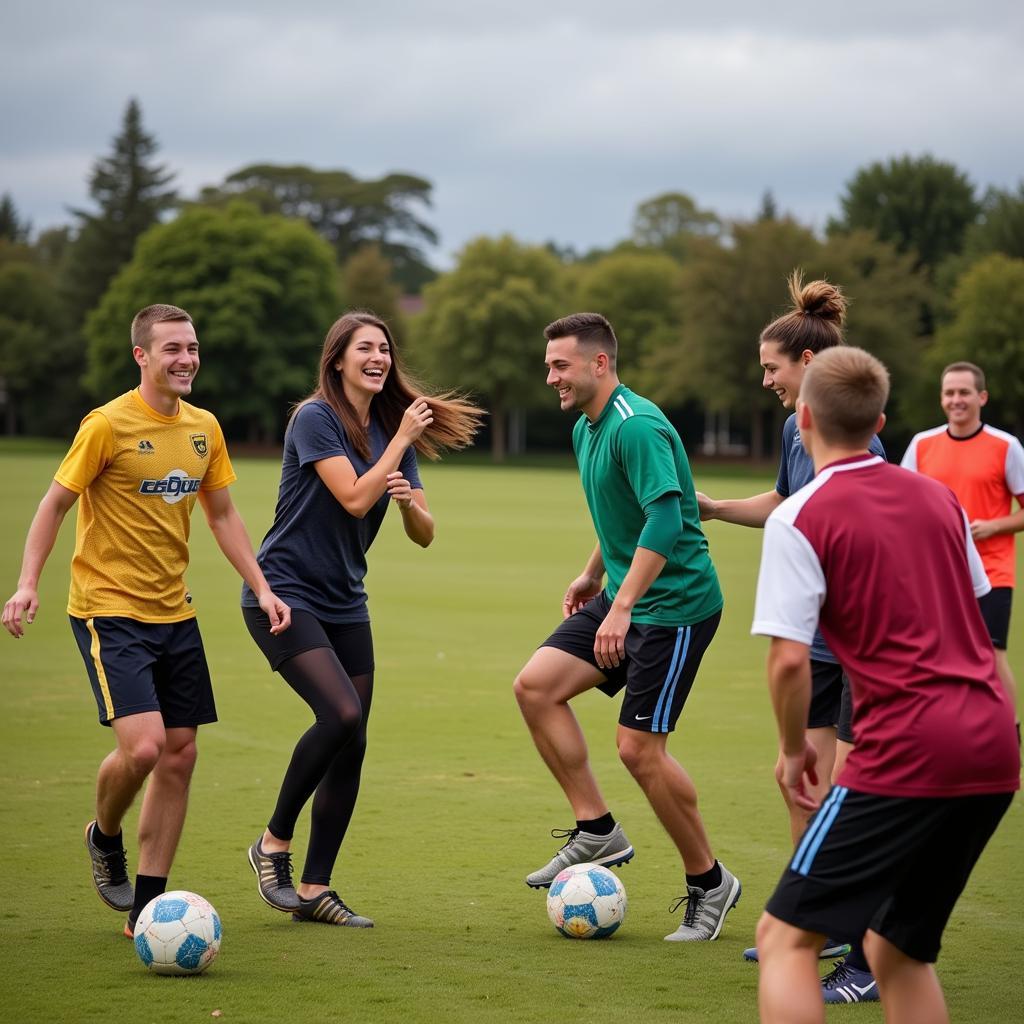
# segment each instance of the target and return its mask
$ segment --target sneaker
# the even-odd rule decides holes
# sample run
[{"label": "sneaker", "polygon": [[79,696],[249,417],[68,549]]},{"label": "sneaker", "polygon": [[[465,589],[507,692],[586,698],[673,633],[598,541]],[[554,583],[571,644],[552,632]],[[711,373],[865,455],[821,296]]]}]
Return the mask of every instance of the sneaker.
[{"label": "sneaker", "polygon": [[671,909],[675,910],[685,902],[686,906],[683,922],[675,932],[665,937],[666,941],[678,942],[695,941],[711,941],[717,939],[722,928],[726,914],[738,903],[742,889],[740,881],[727,870],[724,865],[720,865],[722,873],[722,882],[715,888],[707,892],[695,886],[687,886],[687,895],[679,898]]},{"label": "sneaker", "polygon": [[248,860],[257,877],[259,895],[272,908],[285,912],[292,912],[299,908],[299,898],[292,881],[291,852],[264,853],[259,838],[248,848]]},{"label": "sneaker", "polygon": [[321,923],[331,925],[361,928],[371,928],[375,923],[369,918],[358,915],[343,902],[335,891],[329,890],[308,901],[298,897],[298,907],[292,914],[293,921],[302,922]]},{"label": "sneaker", "polygon": [[[849,944],[840,942],[830,938],[826,940],[825,945],[819,954],[819,959],[825,960],[830,959],[835,959],[846,956],[850,951],[851,948]],[[743,951],[744,960],[758,962],[759,958],[756,947],[751,947]]]},{"label": "sneaker", "polygon": [[549,863],[526,877],[526,885],[535,888],[547,888],[561,871],[574,864],[591,863],[606,867],[621,865],[632,859],[634,851],[620,826],[617,822],[609,835],[595,835],[576,828],[568,830],[551,830],[552,838],[566,838],[566,842]]},{"label": "sneaker", "polygon": [[825,1004],[836,1004],[879,1001],[880,997],[876,980],[871,973],[848,965],[845,961],[841,961],[820,981]]},{"label": "sneaker", "polygon": [[106,853],[93,843],[92,836],[97,821],[93,820],[88,823],[85,830],[85,844],[91,859],[93,881],[97,892],[103,902],[113,909],[122,912],[130,911],[134,905],[134,892],[127,873],[127,861],[123,846],[115,852]]}]

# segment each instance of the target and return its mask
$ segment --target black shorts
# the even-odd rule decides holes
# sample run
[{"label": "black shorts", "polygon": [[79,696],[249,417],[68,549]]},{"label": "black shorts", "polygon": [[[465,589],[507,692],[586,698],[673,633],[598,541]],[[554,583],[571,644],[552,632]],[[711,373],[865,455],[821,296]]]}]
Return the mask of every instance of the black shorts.
[{"label": "black shorts", "polygon": [[854,744],[854,736],[852,728],[853,706],[850,678],[843,672],[842,677],[842,688],[840,714],[837,729],[837,739],[850,744]]},{"label": "black shorts", "polygon": [[625,638],[625,657],[618,667],[607,669],[598,668],[594,653],[595,635],[612,604],[603,590],[582,609],[566,619],[541,646],[559,649],[593,665],[607,679],[596,688],[613,697],[625,687],[626,693],[620,713],[619,725],[637,730],[664,734],[673,731],[691,689],[702,658],[716,631],[721,618],[721,611],[698,623],[673,627],[632,623]]},{"label": "black shorts", "polygon": [[843,685],[843,670],[837,663],[816,660],[812,658],[810,662],[812,682],[812,694],[808,717],[808,728],[836,727],[840,716]]},{"label": "black shorts", "polygon": [[242,611],[244,621],[255,642],[269,662],[271,669],[275,671],[288,659],[309,650],[324,647],[333,649],[349,677],[367,674],[374,670],[374,657],[371,627],[369,621],[350,623],[332,623],[322,621],[305,609],[292,609],[292,620],[289,628],[276,636],[270,633],[269,619],[262,609],[243,606]]},{"label": "black shorts", "polygon": [[896,798],[875,796],[835,786],[809,823],[792,859],[766,907],[767,912],[797,928],[856,943],[869,927],[913,959],[926,963],[937,960],[944,928],[977,860],[1010,803],[1013,793],[945,798]]},{"label": "black shorts", "polygon": [[146,623],[123,617],[105,616],[86,619],[69,616],[71,625],[86,667],[97,704],[100,724],[109,725],[113,719],[154,710],[162,714],[165,728],[192,727],[215,722],[217,717],[211,681],[199,628],[195,617],[174,623]]},{"label": "black shorts", "polygon": [[999,587],[991,589],[989,593],[978,599],[980,609],[994,647],[1000,650],[1006,650],[1007,648],[1013,591],[1012,587]]}]

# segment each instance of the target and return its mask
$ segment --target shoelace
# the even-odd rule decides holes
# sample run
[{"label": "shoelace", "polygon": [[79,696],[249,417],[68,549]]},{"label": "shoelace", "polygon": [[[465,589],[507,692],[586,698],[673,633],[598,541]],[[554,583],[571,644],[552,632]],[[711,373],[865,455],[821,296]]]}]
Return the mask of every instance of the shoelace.
[{"label": "shoelace", "polygon": [[344,902],[334,890],[327,890],[320,898],[318,909],[329,903],[331,908],[322,912],[332,919],[336,920],[340,917],[344,919],[351,917],[356,916],[354,912]]},{"label": "shoelace", "polygon": [[686,894],[677,898],[670,907],[669,912],[674,914],[684,903],[686,907],[683,919],[683,925],[691,927],[695,924],[706,895],[697,889],[689,889]]},{"label": "shoelace", "polygon": [[100,857],[107,882],[113,885],[120,885],[128,880],[126,852],[123,848],[117,851],[102,853]]},{"label": "shoelace", "polygon": [[843,959],[826,975],[822,979],[822,986],[828,989],[832,989],[848,979],[852,972]]},{"label": "shoelace", "polygon": [[290,852],[280,852],[267,855],[270,861],[274,871],[276,884],[280,887],[292,887],[292,872],[291,856]]},{"label": "shoelace", "polygon": [[580,828],[566,829],[554,829],[550,832],[552,837],[558,839],[566,839],[566,841],[560,849],[564,849],[570,846],[576,839],[580,832]]}]

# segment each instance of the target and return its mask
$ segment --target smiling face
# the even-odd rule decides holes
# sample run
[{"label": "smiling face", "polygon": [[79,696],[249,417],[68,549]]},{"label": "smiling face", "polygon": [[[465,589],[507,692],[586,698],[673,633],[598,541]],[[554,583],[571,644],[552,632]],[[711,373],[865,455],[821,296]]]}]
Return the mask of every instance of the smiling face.
[{"label": "smiling face", "polygon": [[778,342],[765,340],[760,343],[759,354],[760,364],[764,371],[762,386],[766,389],[774,391],[786,409],[793,409],[798,397],[805,370],[813,355],[809,350],[805,350],[798,359],[793,360],[781,352]]},{"label": "smiling face", "polygon": [[590,354],[585,347],[580,346],[575,336],[552,339],[547,344],[545,361],[548,368],[546,383],[558,392],[560,408],[564,411],[581,410],[593,419],[588,410],[599,396],[603,376],[600,370],[602,355],[607,356],[598,349]]},{"label": "smiling face", "polygon": [[140,392],[149,405],[159,411],[174,414],[177,408],[178,399],[189,395],[200,364],[199,345],[193,324],[187,321],[162,321],[150,327],[148,347],[135,346],[133,353],[141,371]]},{"label": "smiling face", "polygon": [[335,362],[335,369],[340,372],[345,395],[352,404],[358,407],[368,406],[370,400],[383,390],[385,380],[392,366],[392,359],[388,338],[379,327],[364,324],[355,330],[340,359]]},{"label": "smiling face", "polygon": [[955,435],[962,436],[976,431],[981,424],[981,409],[987,403],[988,395],[987,391],[979,390],[973,372],[964,370],[948,371],[942,379],[940,401],[951,432]]}]

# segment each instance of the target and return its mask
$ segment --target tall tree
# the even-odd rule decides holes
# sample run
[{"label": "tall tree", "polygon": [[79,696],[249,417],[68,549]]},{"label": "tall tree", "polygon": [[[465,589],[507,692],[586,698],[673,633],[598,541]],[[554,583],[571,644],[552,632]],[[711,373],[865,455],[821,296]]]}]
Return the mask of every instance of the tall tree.
[{"label": "tall tree", "polygon": [[489,406],[492,455],[497,462],[506,456],[508,413],[537,405],[543,393],[543,326],[563,312],[561,300],[564,289],[561,263],[545,248],[522,245],[508,235],[497,238],[479,238],[469,243],[459,255],[456,268],[426,287],[424,295],[426,308],[416,324],[415,352],[436,378],[444,384],[479,393]]},{"label": "tall tree", "polygon": [[131,259],[137,239],[175,205],[176,193],[170,186],[175,174],[153,161],[159,144],[143,127],[141,110],[137,101],[131,98],[126,108],[119,134],[112,140],[112,152],[94,163],[89,182],[89,194],[99,208],[94,212],[76,209],[72,211],[79,221],[77,237],[67,253],[64,286],[73,314],[80,319],[97,304],[117,271]]},{"label": "tall tree", "polygon": [[968,231],[965,244],[965,251],[968,256],[976,258],[996,251],[1017,259],[1024,259],[1024,181],[1020,181],[1015,191],[990,188],[982,199],[980,219]]},{"label": "tall tree", "polygon": [[340,291],[342,304],[347,307],[371,311],[384,320],[398,333],[402,333],[399,305],[400,293],[392,278],[390,265],[377,246],[371,245],[358,250],[342,267]]},{"label": "tall tree", "polygon": [[667,192],[640,203],[635,212],[633,222],[632,239],[637,245],[662,249],[678,260],[685,260],[689,254],[694,238],[718,237],[724,225],[713,211],[700,209],[693,198],[682,192]]},{"label": "tall tree", "polygon": [[149,304],[170,301],[187,309],[195,320],[201,348],[202,401],[215,408],[227,434],[263,444],[280,438],[290,404],[304,396],[314,385],[324,332],[337,314],[336,267],[332,249],[305,224],[279,216],[265,216],[247,203],[237,202],[225,208],[192,207],[167,224],[155,226],[140,239],[133,259],[118,275],[85,325],[89,340],[88,383],[95,396],[110,396],[137,383],[137,370],[129,355],[128,329],[136,310]]},{"label": "tall tree", "polygon": [[31,226],[29,222],[21,220],[12,198],[9,193],[4,193],[0,200],[0,239],[15,243],[26,242],[30,236]]}]

